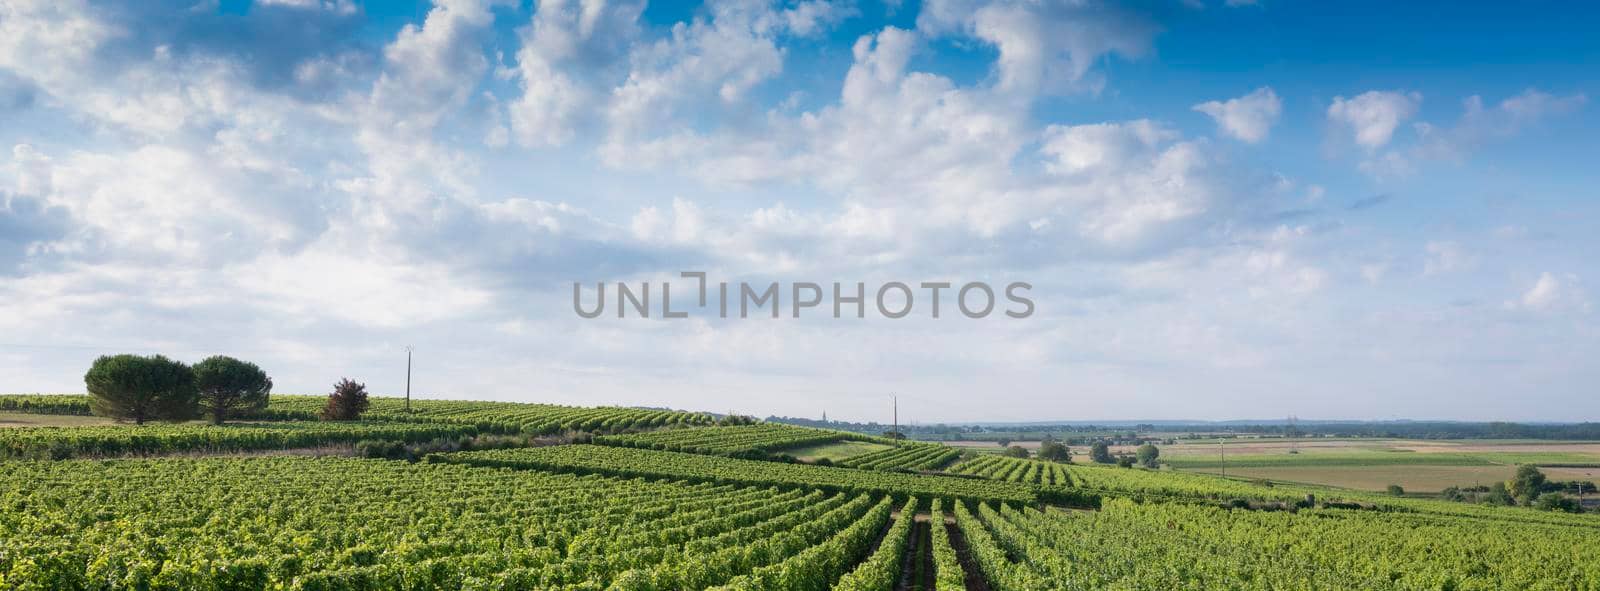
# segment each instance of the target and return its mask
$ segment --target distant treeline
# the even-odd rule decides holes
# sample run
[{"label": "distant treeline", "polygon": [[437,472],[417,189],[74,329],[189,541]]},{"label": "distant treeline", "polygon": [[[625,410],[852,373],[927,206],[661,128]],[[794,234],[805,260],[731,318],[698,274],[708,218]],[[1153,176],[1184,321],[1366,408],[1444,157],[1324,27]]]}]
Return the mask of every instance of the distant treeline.
[{"label": "distant treeline", "polygon": [[[1350,421],[1346,422],[1305,422],[1273,424],[1240,424],[1218,423],[1111,425],[1080,424],[978,425],[900,425],[899,430],[912,439],[990,441],[999,439],[1032,440],[1046,437],[1068,440],[1089,436],[1116,439],[1134,438],[1136,434],[1158,433],[1209,437],[1234,435],[1294,437],[1374,437],[1420,439],[1515,439],[1600,440],[1600,422],[1546,424],[1536,423],[1428,421]],[[891,430],[891,426],[875,422],[861,423],[786,417],[768,417],[766,421],[813,427],[836,429],[876,435]]]}]

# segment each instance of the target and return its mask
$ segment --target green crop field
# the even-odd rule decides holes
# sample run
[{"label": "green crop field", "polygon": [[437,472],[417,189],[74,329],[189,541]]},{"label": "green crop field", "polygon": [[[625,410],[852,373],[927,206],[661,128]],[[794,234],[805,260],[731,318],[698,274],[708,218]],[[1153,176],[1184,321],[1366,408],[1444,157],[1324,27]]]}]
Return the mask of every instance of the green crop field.
[{"label": "green crop field", "polygon": [[[409,413],[397,399],[378,398],[360,421],[318,422],[319,398],[283,396],[238,422],[131,425],[88,416],[85,397],[0,396],[0,407],[19,424],[0,433],[0,590],[392,590],[471,589],[900,591],[1104,589],[1600,589],[1600,516],[1445,501],[1315,486],[1316,478],[1274,483],[1209,475],[1205,455],[1176,453],[1165,459],[1185,470],[1153,470],[984,455],[963,461],[957,448],[766,423],[727,426],[711,415],[673,411],[485,402],[417,401]],[[1253,470],[1353,471],[1381,482],[1421,470],[1496,470],[1488,478],[1505,479],[1505,458],[1570,461],[1577,452],[1546,446],[1509,451],[1496,445],[1422,453],[1360,448],[1281,455],[1263,451],[1228,458],[1231,477]],[[301,449],[359,441],[418,446],[410,460],[233,454],[244,451]],[[457,451],[478,436],[529,447]],[[806,465],[824,457],[835,466]]]}]

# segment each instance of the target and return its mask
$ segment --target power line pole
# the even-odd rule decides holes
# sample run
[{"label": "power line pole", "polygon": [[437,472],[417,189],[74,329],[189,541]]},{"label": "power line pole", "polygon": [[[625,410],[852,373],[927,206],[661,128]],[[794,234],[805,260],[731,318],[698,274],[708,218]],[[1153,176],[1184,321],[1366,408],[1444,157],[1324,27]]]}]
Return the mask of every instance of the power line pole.
[{"label": "power line pole", "polygon": [[410,399],[411,389],[412,357],[413,347],[409,345],[406,346],[407,356],[406,385],[405,394],[405,412],[411,413],[411,397]]},{"label": "power line pole", "polygon": [[1226,475],[1226,462],[1225,439],[1219,436],[1219,448],[1221,451],[1221,474],[1225,479]]},{"label": "power line pole", "polygon": [[895,435],[896,446],[902,437],[898,429],[898,416],[897,395],[891,394],[893,406],[893,432]]}]

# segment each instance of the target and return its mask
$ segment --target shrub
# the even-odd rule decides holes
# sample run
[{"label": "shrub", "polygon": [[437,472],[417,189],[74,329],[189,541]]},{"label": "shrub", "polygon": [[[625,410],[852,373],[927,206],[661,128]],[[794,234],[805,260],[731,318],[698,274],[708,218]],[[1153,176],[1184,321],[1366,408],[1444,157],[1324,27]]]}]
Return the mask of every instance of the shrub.
[{"label": "shrub", "polygon": [[370,403],[364,385],[345,378],[336,383],[321,414],[322,420],[351,421],[359,419],[360,415],[368,409]]},{"label": "shrub", "polygon": [[1405,492],[1402,486],[1395,484],[1391,484],[1387,486],[1387,493],[1392,496],[1404,496]]}]

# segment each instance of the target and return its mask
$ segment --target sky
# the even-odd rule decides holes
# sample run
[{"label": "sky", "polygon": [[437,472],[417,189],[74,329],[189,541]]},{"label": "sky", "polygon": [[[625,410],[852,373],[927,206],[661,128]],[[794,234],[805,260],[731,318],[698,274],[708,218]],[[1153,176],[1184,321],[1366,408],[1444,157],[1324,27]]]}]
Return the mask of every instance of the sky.
[{"label": "sky", "polygon": [[[626,405],[887,422],[895,394],[902,422],[1273,418],[1599,421],[1600,165],[1600,7],[1566,3],[1189,1],[1185,2],[739,1],[709,3],[293,0],[167,1],[0,0],[0,392],[82,392],[84,370],[102,353],[164,354],[188,362],[223,353],[261,364],[282,393],[321,393],[346,376],[384,395],[404,392],[407,345],[414,349],[415,397]],[[734,286],[778,284],[779,316],[721,317],[685,270]],[[830,315],[831,296],[794,318],[792,286],[864,285],[866,317]],[[979,319],[957,313],[954,291],[973,281],[994,286],[997,311]],[[910,313],[898,319],[877,313],[873,294],[894,281],[912,287]],[[653,290],[650,317],[618,316],[617,284]],[[1011,318],[1004,287],[1021,281],[1032,314]],[[605,283],[610,306],[595,319],[574,310],[574,284],[588,309]],[[949,283],[938,319],[922,282]],[[662,284],[670,286],[679,318],[662,315]]]}]

